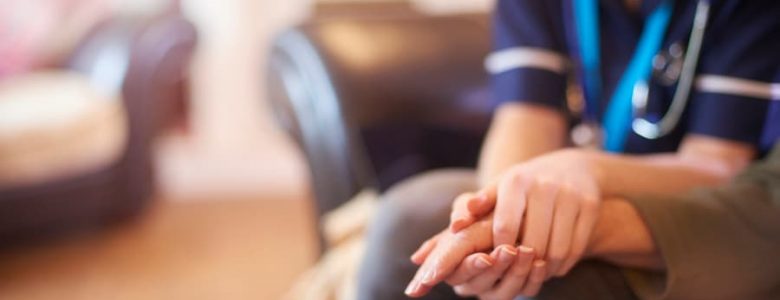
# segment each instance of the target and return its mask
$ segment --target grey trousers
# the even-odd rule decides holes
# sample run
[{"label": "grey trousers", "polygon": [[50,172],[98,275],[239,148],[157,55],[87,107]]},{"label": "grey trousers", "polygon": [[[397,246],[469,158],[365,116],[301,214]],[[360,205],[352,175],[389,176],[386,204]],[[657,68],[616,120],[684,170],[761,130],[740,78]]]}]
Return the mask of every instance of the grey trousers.
[{"label": "grey trousers", "polygon": [[[404,290],[416,271],[416,267],[410,262],[409,257],[423,241],[446,228],[453,199],[462,192],[472,191],[476,190],[476,176],[472,170],[443,170],[422,174],[398,184],[383,195],[376,217],[369,229],[365,257],[359,272],[358,287],[358,299],[363,300],[405,299]],[[537,299],[596,299],[600,300],[636,298],[626,283],[619,269],[604,263],[592,261],[580,263],[565,277],[547,282]],[[425,299],[460,299],[447,284],[440,284]]]}]

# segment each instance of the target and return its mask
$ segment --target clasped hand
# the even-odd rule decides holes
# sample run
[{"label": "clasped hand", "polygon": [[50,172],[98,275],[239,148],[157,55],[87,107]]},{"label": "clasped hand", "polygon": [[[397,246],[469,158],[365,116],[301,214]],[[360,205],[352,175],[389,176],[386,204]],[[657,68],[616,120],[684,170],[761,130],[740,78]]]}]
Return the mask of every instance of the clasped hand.
[{"label": "clasped hand", "polygon": [[461,194],[453,203],[450,226],[424,243],[411,258],[420,268],[406,290],[407,296],[418,297],[427,294],[433,286],[441,282],[446,282],[454,287],[455,292],[463,296],[478,296],[483,299],[511,299],[519,295],[534,296],[547,278],[566,275],[583,256],[598,216],[600,201],[600,171],[590,159],[588,151],[572,149],[554,152],[515,166],[500,176],[498,181],[475,193]]}]

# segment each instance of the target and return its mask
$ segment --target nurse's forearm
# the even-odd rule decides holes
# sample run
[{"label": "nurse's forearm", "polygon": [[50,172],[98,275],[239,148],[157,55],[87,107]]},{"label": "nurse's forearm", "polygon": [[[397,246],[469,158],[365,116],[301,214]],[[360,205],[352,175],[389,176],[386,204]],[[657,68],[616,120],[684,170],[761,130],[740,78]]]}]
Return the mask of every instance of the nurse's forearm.
[{"label": "nurse's forearm", "polygon": [[479,184],[484,185],[493,181],[503,172],[511,166],[520,163],[537,156],[559,149],[565,145],[567,128],[567,122],[562,113],[550,108],[534,105],[515,103],[507,103],[498,108],[482,148],[478,169]]},{"label": "nurse's forearm", "polygon": [[615,196],[654,195],[670,195],[682,193],[697,187],[715,186],[725,183],[745,167],[752,159],[755,154],[752,148],[745,145],[702,137],[690,137],[685,140],[677,153],[650,155],[618,155],[599,152],[589,153],[601,170],[602,177],[601,181],[602,195],[606,197]]}]

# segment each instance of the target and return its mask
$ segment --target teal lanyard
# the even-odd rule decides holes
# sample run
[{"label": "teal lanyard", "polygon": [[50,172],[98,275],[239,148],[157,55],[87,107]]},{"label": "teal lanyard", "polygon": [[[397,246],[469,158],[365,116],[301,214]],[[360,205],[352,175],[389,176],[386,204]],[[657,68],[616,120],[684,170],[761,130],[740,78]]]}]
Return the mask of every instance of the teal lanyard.
[{"label": "teal lanyard", "polygon": [[[605,134],[604,149],[611,152],[622,152],[629,132],[632,120],[632,96],[634,87],[637,82],[650,76],[653,58],[660,49],[671,17],[673,6],[673,0],[663,0],[647,19],[641,36],[635,52],[617,86],[607,107],[602,124]],[[597,113],[601,96],[600,43],[599,27],[598,0],[574,0],[574,10],[580,54],[584,70],[582,81],[586,103],[586,121],[597,121]]]}]

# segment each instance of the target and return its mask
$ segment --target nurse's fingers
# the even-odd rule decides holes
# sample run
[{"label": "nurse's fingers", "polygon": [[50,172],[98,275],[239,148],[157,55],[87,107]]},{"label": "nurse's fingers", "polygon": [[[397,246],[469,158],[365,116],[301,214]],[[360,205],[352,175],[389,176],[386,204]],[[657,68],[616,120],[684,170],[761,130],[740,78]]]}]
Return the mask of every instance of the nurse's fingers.
[{"label": "nurse's fingers", "polygon": [[470,213],[474,216],[478,218],[487,214],[493,211],[495,207],[497,195],[498,185],[497,183],[491,183],[476,193],[474,198],[467,202],[467,207]]},{"label": "nurse's fingers", "polygon": [[470,280],[477,275],[480,274],[495,264],[494,260],[490,255],[483,253],[475,253],[465,258],[455,271],[445,282],[452,286],[460,285]]},{"label": "nurse's fingers", "polygon": [[518,255],[518,251],[515,247],[507,245],[502,245],[495,249],[491,254],[494,258],[496,262],[491,268],[477,275],[467,282],[463,284],[454,286],[454,291],[461,296],[472,296],[489,291],[493,288],[498,280],[502,277],[505,272],[513,263]]},{"label": "nurse's fingers", "polygon": [[476,219],[469,211],[467,206],[469,202],[476,198],[476,195],[472,193],[465,193],[458,196],[453,203],[452,210],[450,217],[450,223],[449,228],[451,232],[456,233],[474,223]]},{"label": "nurse's fingers", "polygon": [[600,203],[599,199],[592,196],[586,196],[580,206],[580,211],[576,221],[572,239],[572,243],[569,255],[563,265],[555,275],[562,276],[568,273],[579,261],[583,256],[590,240],[590,237],[597,221],[598,217]]},{"label": "nurse's fingers", "polygon": [[466,197],[460,197],[453,203],[453,211],[450,220],[450,230],[455,233],[470,225],[482,217],[492,212],[495,208],[497,191],[497,184],[492,183],[475,193],[468,193]]},{"label": "nurse's fingers", "polygon": [[580,195],[571,189],[564,187],[560,191],[557,199],[552,221],[552,226],[550,240],[547,251],[546,260],[548,268],[547,275],[552,276],[557,274],[569,256],[575,224],[579,211],[579,206],[581,202]]},{"label": "nurse's fingers", "polygon": [[494,247],[505,244],[512,245],[516,244],[526,208],[527,182],[526,178],[519,172],[508,172],[502,179],[498,187],[498,196],[494,214],[493,229]]},{"label": "nurse's fingers", "polygon": [[512,299],[521,293],[526,285],[529,275],[532,269],[535,256],[533,249],[522,246],[518,247],[519,253],[514,263],[502,277],[500,282],[494,289],[479,295],[482,299]]},{"label": "nurse's fingers", "polygon": [[548,244],[549,240],[558,191],[558,185],[551,182],[537,182],[531,189],[528,198],[528,205],[526,219],[522,241],[522,245],[532,248],[536,251],[537,257],[546,257]]},{"label": "nurse's fingers", "polygon": [[543,261],[538,260],[533,263],[533,267],[530,274],[526,285],[520,294],[520,295],[528,297],[532,297],[536,296],[539,292],[547,276],[546,271],[547,270],[546,263]]}]

